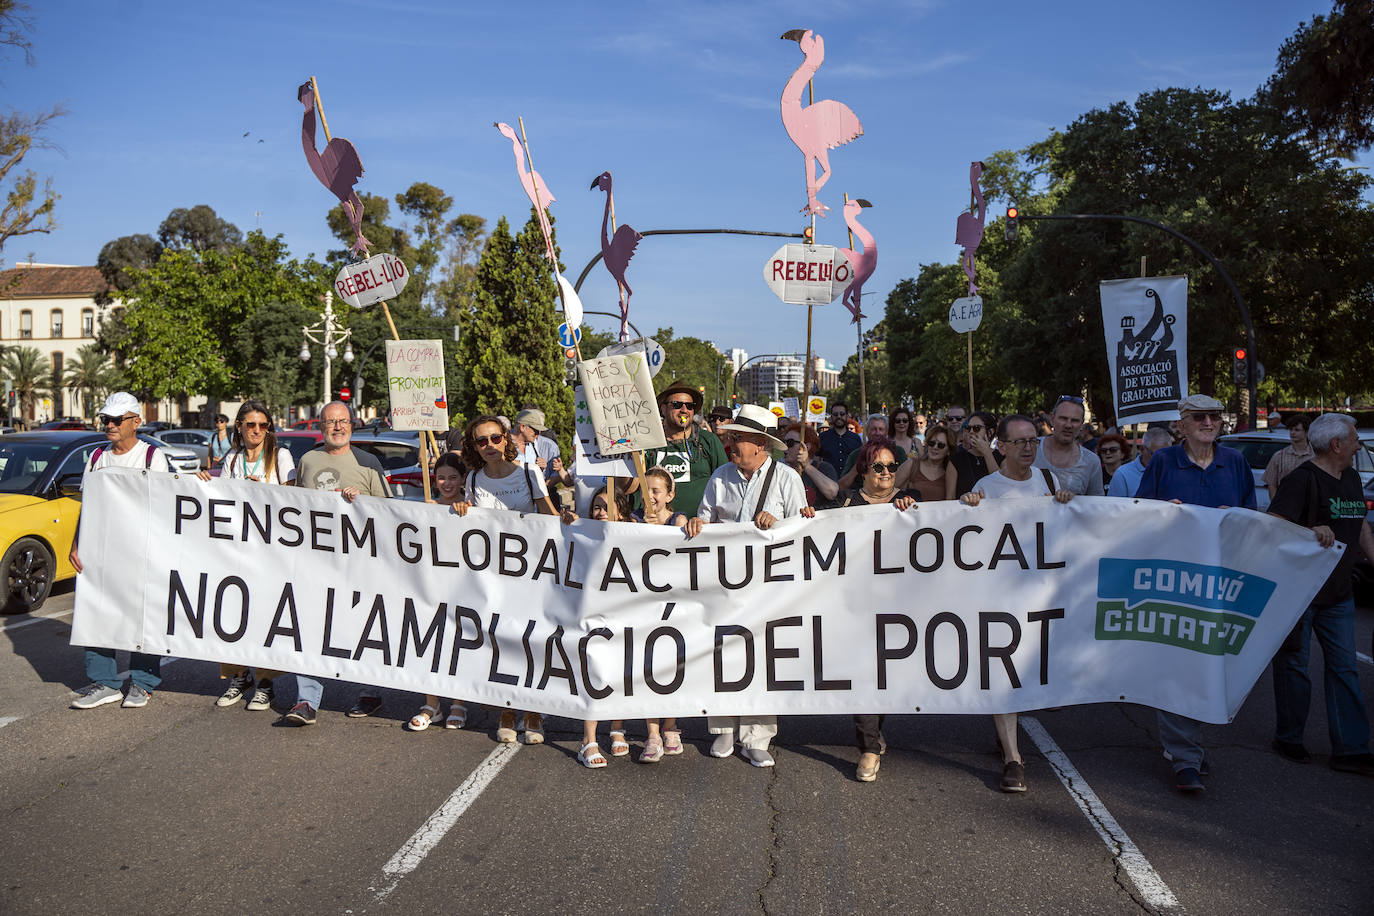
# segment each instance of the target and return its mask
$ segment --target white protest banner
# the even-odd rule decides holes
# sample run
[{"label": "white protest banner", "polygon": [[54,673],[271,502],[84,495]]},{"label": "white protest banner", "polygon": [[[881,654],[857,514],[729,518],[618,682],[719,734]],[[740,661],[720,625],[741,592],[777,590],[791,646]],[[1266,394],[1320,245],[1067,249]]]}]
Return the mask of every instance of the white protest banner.
[{"label": "white protest banner", "polygon": [[599,451],[589,405],[582,385],[577,385],[574,391],[574,410],[575,432],[573,474],[580,477],[614,476],[635,477],[635,469],[629,455],[606,456]]},{"label": "white protest banner", "polygon": [[399,430],[427,430],[443,432],[450,428],[446,399],[445,369],[442,342],[438,340],[389,340],[385,342],[392,428]]},{"label": "white protest banner", "polygon": [[854,279],[853,268],[844,252],[833,246],[788,243],[778,249],[764,265],[763,276],[770,289],[784,302],[805,305],[825,305],[837,298]]},{"label": "white protest banner", "polygon": [[579,363],[578,368],[586,403],[596,437],[597,449],[604,457],[666,446],[663,427],[648,368],[648,361],[642,352],[586,360]]},{"label": "white protest banner", "polygon": [[1187,352],[1187,277],[1169,276],[1100,281],[1100,292],[1104,330],[1117,425],[1179,419],[1177,405],[1187,392],[1188,373]]},{"label": "white protest banner", "polygon": [[766,533],[749,524],[711,524],[692,540],[674,527],[616,524],[474,509],[462,518],[437,505],[362,497],[349,504],[336,493],[110,467],[87,480],[82,519],[83,572],[77,587],[72,643],[276,669],[586,719],[706,714],[1001,713],[1097,702],[1138,702],[1214,723],[1230,720],[1335,563],[1340,549],[1321,550],[1310,531],[1263,513],[1106,498],[987,500],[972,509],[950,500],[899,512],[890,506],[860,507],[782,520]]},{"label": "white protest banner", "polygon": [[342,300],[355,307],[364,307],[380,301],[394,298],[400,294],[408,281],[409,275],[402,260],[388,253],[383,253],[343,267],[336,276],[335,291]]},{"label": "white protest banner", "polygon": [[783,414],[786,418],[795,420],[800,419],[800,406],[798,397],[785,397],[783,400]]},{"label": "white protest banner", "polygon": [[826,421],[827,398],[823,396],[813,395],[807,399],[807,413],[805,422],[810,423],[820,423]]}]

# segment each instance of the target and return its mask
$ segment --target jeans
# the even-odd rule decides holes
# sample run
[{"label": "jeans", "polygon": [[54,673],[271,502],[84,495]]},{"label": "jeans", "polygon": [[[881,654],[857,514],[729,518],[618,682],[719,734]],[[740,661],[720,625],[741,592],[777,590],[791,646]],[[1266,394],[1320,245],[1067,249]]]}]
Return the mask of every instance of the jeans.
[{"label": "jeans", "polygon": [[1157,717],[1162,747],[1171,757],[1174,771],[1177,772],[1185,768],[1200,769],[1204,754],[1201,743],[1203,727],[1203,723],[1185,716],[1159,710]]},{"label": "jeans", "polygon": [[1311,679],[1309,675],[1309,655],[1311,636],[1315,632],[1322,649],[1324,665],[1323,684],[1331,753],[1336,756],[1369,753],[1370,727],[1359,683],[1356,665],[1353,597],[1334,604],[1309,606],[1273,658],[1273,679],[1277,717],[1276,738],[1280,741],[1301,745],[1311,699]]},{"label": "jeans", "polygon": [[[122,688],[122,681],[118,676],[118,669],[115,650],[106,648],[86,648],[85,663],[86,675],[91,682],[117,689]],[[131,681],[150,693],[160,685],[162,679],[160,673],[161,656],[136,652],[130,652],[130,673]]]},{"label": "jeans", "polygon": [[312,709],[319,711],[324,687],[320,681],[306,676],[297,675],[297,702],[306,702]]}]

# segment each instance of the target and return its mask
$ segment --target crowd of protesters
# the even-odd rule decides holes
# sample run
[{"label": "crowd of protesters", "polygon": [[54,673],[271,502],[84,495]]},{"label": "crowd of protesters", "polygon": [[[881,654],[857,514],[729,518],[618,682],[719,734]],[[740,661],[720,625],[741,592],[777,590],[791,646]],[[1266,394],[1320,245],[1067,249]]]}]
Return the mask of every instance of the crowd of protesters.
[{"label": "crowd of protesters", "polygon": [[[1041,414],[1002,416],[954,405],[928,415],[904,408],[860,418],[834,400],[824,430],[779,418],[760,406],[705,410],[701,390],[675,381],[657,395],[667,445],[646,452],[643,478],[588,478],[569,469],[539,407],[525,405],[513,416],[479,415],[444,437],[441,453],[433,459],[434,501],[461,517],[471,509],[556,515],[569,524],[584,516],[598,522],[675,526],[693,538],[708,524],[745,523],[766,530],[782,519],[857,506],[888,505],[902,513],[921,502],[959,500],[973,512],[983,499],[1108,497],[1163,500],[1212,507],[1256,508],[1256,481],[1244,456],[1217,442],[1223,418],[1221,401],[1197,393],[1179,401],[1179,421],[1152,424],[1140,435],[1088,425],[1082,397],[1062,395]],[[1321,546],[1345,545],[1340,561],[1273,659],[1277,719],[1273,749],[1295,764],[1310,761],[1303,734],[1311,698],[1308,655],[1313,633],[1322,645],[1331,768],[1374,777],[1368,716],[1356,675],[1352,568],[1357,550],[1374,562],[1374,535],[1366,522],[1362,483],[1352,464],[1360,445],[1350,416],[1288,417],[1291,445],[1275,455],[1263,475],[1272,513],[1310,529]],[[354,420],[348,405],[334,401],[321,411],[322,444],[293,464],[262,401],[249,400],[216,436],[218,477],[336,491],[347,501],[392,496],[378,460],[350,443]],[[71,705],[82,710],[119,702],[125,707],[143,707],[160,684],[158,657],[133,653],[129,690],[123,691],[112,649],[87,649],[89,684]],[[108,398],[99,418],[110,444],[94,453],[87,473],[114,466],[169,470],[160,454],[137,438],[139,403],[121,391]],[[770,747],[779,730],[776,716],[708,717],[712,757],[740,756],[758,768],[775,765]],[[1199,792],[1210,774],[1199,721],[1160,711],[1159,736],[1180,792]],[[261,711],[277,707],[277,688],[289,675],[224,663],[219,673],[229,683],[215,705]],[[885,748],[883,715],[854,716],[858,781],[875,781]],[[992,717],[1003,758],[1001,788],[1009,793],[1027,790],[1015,714]],[[610,722],[608,754],[603,753],[596,721],[586,721],[576,760],[594,770],[631,752],[624,721]],[[652,763],[683,752],[683,729],[671,719],[646,721],[639,762]],[[543,743],[545,726],[540,712],[503,709],[495,733],[499,742]],[[314,724],[324,691],[318,680],[297,674],[294,704],[282,715],[286,725]],[[413,732],[441,722],[444,700],[431,694],[405,724]],[[373,688],[363,688],[348,716],[375,716],[383,701]],[[448,698],[444,728],[464,729],[470,712],[462,698]],[[70,560],[80,573],[82,559],[74,542]]]}]

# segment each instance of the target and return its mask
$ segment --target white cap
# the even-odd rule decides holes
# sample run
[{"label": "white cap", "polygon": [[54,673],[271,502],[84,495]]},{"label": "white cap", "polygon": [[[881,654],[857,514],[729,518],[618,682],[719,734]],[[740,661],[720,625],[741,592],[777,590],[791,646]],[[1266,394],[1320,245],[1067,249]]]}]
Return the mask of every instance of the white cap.
[{"label": "white cap", "polygon": [[122,391],[111,393],[98,413],[106,416],[121,417],[131,413],[137,416],[141,416],[141,406],[139,402],[132,394]]}]

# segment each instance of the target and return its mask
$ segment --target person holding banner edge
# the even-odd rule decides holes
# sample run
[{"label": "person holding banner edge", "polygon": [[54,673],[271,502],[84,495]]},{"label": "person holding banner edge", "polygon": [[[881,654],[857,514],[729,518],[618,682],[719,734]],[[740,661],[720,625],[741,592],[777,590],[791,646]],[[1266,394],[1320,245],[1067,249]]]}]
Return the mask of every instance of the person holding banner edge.
[{"label": "person holding banner edge", "polygon": [[[1215,398],[1201,394],[1192,394],[1179,401],[1181,444],[1161,449],[1150,458],[1135,497],[1220,508],[1241,507],[1254,510],[1257,506],[1253,474],[1246,459],[1239,451],[1218,445],[1216,440],[1221,430],[1223,403]],[[1177,789],[1188,794],[1203,791],[1202,775],[1210,775],[1202,744],[1202,723],[1188,717],[1159,710],[1157,716],[1164,758],[1172,763]]]},{"label": "person holding banner edge", "polygon": [[[470,469],[466,484],[464,500],[452,504],[451,510],[462,518],[472,508],[490,509],[561,516],[564,523],[576,521],[577,515],[570,510],[556,511],[550,498],[542,474],[530,472],[529,468],[519,462],[518,446],[496,415],[482,415],[470,420],[465,430],[462,451],[463,464]],[[523,716],[524,744],[540,744],[544,742],[543,718],[540,713],[525,711]],[[499,743],[515,743],[518,737],[516,710],[502,710],[496,736]]]},{"label": "person holding banner edge", "polygon": [[[966,506],[977,506],[984,498],[1034,498],[1052,495],[1057,503],[1068,503],[1075,494],[1060,482],[1056,473],[1034,466],[1040,441],[1033,421],[1027,416],[1014,414],[1002,418],[997,428],[997,437],[1004,456],[1000,468],[978,481],[973,490],[959,498]],[[1003,793],[1023,793],[1027,790],[1024,763],[1019,753],[1018,738],[1018,713],[993,715],[997,739],[1003,755],[1003,772],[1000,783]]]},{"label": "person holding banner edge", "polygon": [[[814,517],[815,510],[807,505],[802,480],[794,470],[772,459],[771,451],[784,449],[784,444],[774,436],[776,417],[764,407],[745,404],[731,422],[720,424],[726,434],[732,462],[716,470],[709,479],[696,517],[689,519],[686,529],[689,539],[699,534],[704,524],[724,522],[752,522],[761,530],[768,530],[781,518],[798,516]],[[712,756],[721,758],[733,756],[737,735],[745,759],[755,767],[771,767],[775,763],[767,747],[777,732],[776,715],[735,717],[708,716],[708,729],[716,738],[710,750]]]}]

